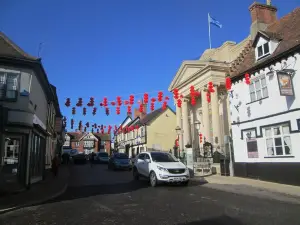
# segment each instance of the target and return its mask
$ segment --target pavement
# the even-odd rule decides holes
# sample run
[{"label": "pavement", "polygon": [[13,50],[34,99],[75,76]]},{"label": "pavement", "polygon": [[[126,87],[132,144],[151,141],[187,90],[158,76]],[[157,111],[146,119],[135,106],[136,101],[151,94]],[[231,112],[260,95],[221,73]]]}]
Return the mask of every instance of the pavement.
[{"label": "pavement", "polygon": [[300,187],[298,186],[288,185],[270,182],[263,181],[254,179],[250,179],[238,177],[223,176],[217,175],[211,175],[213,176],[201,177],[196,177],[193,179],[197,182],[205,184],[205,186],[213,189],[220,190],[227,192],[232,192],[241,194],[245,195],[254,196],[268,197],[282,201],[286,201],[294,203],[300,203]]},{"label": "pavement", "polygon": [[300,225],[300,203],[292,201],[290,197],[284,194],[272,192],[267,193],[259,188],[246,185],[241,187],[234,184],[208,183],[195,178],[188,187],[164,185],[154,188],[150,187],[147,180],[133,181],[131,172],[125,171],[109,171],[106,165],[96,165],[92,168],[88,165],[74,165],[71,169],[68,188],[64,193],[56,198],[40,204],[16,210],[0,215],[0,225],[30,225],[36,224],[55,225],[115,224],[146,225],[199,224],[240,225],[245,224]]},{"label": "pavement", "polygon": [[69,175],[70,175],[69,166],[62,165],[60,167],[58,177],[53,177],[52,173],[49,170],[46,174],[46,179],[43,181],[32,185],[29,190],[25,190],[19,193],[2,196],[0,198],[0,214],[7,213],[7,212],[15,210],[29,206],[41,203],[57,197],[65,192],[67,188]]}]

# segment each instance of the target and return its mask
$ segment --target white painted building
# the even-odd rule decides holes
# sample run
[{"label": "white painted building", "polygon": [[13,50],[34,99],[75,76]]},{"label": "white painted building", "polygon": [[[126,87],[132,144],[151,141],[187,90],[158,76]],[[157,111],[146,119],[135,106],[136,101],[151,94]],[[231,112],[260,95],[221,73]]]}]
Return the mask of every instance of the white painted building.
[{"label": "white painted building", "polygon": [[[232,135],[234,152],[234,171],[236,176],[255,178],[289,184],[300,185],[300,62],[300,31],[298,23],[300,22],[300,7],[281,19],[277,20],[276,13],[277,9],[273,6],[254,3],[250,8],[252,19],[251,31],[252,41],[252,47],[244,50],[241,56],[232,65],[232,91],[229,95],[231,118]],[[246,84],[245,77],[246,72],[250,75],[250,84]],[[258,22],[257,17],[264,18]]]}]

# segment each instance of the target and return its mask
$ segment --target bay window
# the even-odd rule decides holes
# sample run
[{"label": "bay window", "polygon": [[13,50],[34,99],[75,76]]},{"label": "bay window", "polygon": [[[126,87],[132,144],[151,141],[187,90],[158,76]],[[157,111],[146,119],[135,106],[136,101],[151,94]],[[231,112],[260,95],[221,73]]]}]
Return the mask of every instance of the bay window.
[{"label": "bay window", "polygon": [[266,138],[266,142],[267,152],[268,156],[288,156],[292,154],[292,150],[290,133],[290,129],[288,125],[287,124],[283,124],[283,125],[274,126],[270,127],[264,129],[264,134]]},{"label": "bay window", "polygon": [[12,73],[0,72],[0,100],[7,100],[5,99],[12,100],[16,100],[18,95],[18,86],[19,74],[17,73]]}]

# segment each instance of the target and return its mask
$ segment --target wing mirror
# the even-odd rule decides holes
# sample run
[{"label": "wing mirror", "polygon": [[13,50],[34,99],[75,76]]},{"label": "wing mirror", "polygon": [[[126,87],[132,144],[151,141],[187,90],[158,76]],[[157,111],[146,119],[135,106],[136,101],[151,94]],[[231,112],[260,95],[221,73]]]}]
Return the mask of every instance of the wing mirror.
[{"label": "wing mirror", "polygon": [[150,163],[151,163],[151,160],[149,159],[144,159],[145,162]]}]

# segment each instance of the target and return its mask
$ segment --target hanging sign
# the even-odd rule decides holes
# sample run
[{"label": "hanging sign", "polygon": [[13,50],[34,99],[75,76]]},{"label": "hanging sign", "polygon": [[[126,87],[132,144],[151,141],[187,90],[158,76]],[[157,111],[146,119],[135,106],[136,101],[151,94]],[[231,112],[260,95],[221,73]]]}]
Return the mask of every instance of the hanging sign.
[{"label": "hanging sign", "polygon": [[281,97],[282,96],[294,96],[294,91],[293,86],[292,79],[291,75],[284,73],[279,73],[277,74],[278,78],[278,83]]}]

